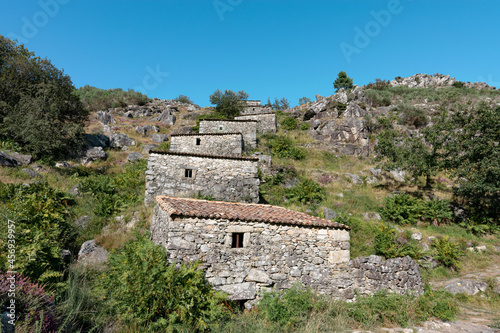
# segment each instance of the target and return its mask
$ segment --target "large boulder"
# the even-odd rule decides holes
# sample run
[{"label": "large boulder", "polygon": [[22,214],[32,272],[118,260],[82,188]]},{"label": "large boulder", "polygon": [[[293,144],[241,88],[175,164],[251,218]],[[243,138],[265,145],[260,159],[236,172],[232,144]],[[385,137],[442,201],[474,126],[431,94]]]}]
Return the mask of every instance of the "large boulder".
[{"label": "large boulder", "polygon": [[150,120],[163,123],[165,125],[174,125],[176,121],[176,116],[170,110],[166,110],[160,115],[159,116],[152,119]]},{"label": "large boulder", "polygon": [[103,247],[97,246],[95,240],[90,240],[83,243],[78,254],[78,262],[84,265],[99,265],[103,264],[108,261],[108,253]]},{"label": "large boulder", "polygon": [[143,156],[140,153],[136,152],[131,152],[127,157],[127,161],[130,162],[134,162],[138,160],[142,159]]},{"label": "large boulder", "polygon": [[137,126],[135,129],[137,133],[142,135],[143,136],[148,136],[150,132],[158,132],[158,127],[154,125],[145,125],[143,126]]},{"label": "large boulder", "polygon": [[106,160],[108,156],[108,154],[104,151],[102,147],[94,147],[85,151],[84,156],[79,161],[83,164],[88,164],[95,161],[102,160]]},{"label": "large boulder", "polygon": [[110,142],[110,146],[114,148],[121,148],[125,146],[131,146],[135,145],[135,141],[127,136],[126,134],[120,133],[118,134],[114,134],[111,138]]},{"label": "large boulder", "polygon": [[466,279],[461,279],[459,280],[452,280],[447,283],[444,288],[448,291],[453,294],[462,293],[469,295],[475,295],[481,291],[485,293],[488,286],[489,285],[485,282]]},{"label": "large boulder", "polygon": [[153,133],[152,140],[153,142],[160,143],[168,141],[168,136],[165,134],[161,134],[155,133],[154,135]]},{"label": "large boulder", "polygon": [[20,165],[28,165],[32,163],[33,161],[33,157],[30,155],[25,155],[15,152],[10,154],[12,158],[16,160]]},{"label": "large boulder", "polygon": [[10,155],[3,152],[0,152],[0,166],[15,167],[19,166],[18,165],[18,161],[15,159]]},{"label": "large boulder", "polygon": [[108,146],[110,142],[110,141],[109,137],[101,133],[97,133],[99,134],[84,134],[84,138],[86,143],[88,147],[100,147],[104,148]]},{"label": "large boulder", "polygon": [[97,117],[98,121],[105,125],[115,124],[116,122],[111,115],[111,114],[105,111],[98,111],[97,113]]}]

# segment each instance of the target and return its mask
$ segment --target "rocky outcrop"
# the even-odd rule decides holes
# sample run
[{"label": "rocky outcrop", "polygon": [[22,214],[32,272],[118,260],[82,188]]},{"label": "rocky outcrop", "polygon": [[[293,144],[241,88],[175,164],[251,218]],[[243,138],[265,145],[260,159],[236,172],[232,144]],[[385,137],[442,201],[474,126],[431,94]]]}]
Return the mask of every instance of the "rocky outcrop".
[{"label": "rocky outcrop", "polygon": [[142,135],[143,136],[148,136],[150,132],[155,132],[156,134],[159,130],[157,126],[153,125],[145,125],[143,126],[137,126],[135,129],[137,133]]},{"label": "rocky outcrop", "polygon": [[462,82],[458,81],[454,78],[449,75],[445,75],[437,73],[433,75],[425,74],[416,74],[412,76],[408,77],[397,77],[393,80],[389,82],[391,86],[403,86],[411,88],[433,88],[448,87],[452,86],[456,83],[459,83],[466,87],[478,89],[478,90],[485,89],[496,89],[483,82]]},{"label": "rocky outcrop", "polygon": [[99,134],[84,134],[84,139],[88,147],[100,147],[104,148],[110,145],[110,138],[102,133],[97,133]]},{"label": "rocky outcrop", "polygon": [[139,153],[135,152],[131,152],[127,157],[127,161],[130,162],[134,162],[139,160],[142,159],[143,156]]},{"label": "rocky outcrop", "polygon": [[92,147],[94,148],[87,149],[84,154],[80,161],[83,164],[88,164],[95,161],[102,160],[106,160],[108,156],[108,155],[104,150],[102,147]]},{"label": "rocky outcrop", "polygon": [[164,134],[160,134],[156,133],[152,135],[152,141],[156,143],[160,143],[168,141],[168,135]]},{"label": "rocky outcrop", "polygon": [[480,292],[486,292],[488,285],[486,282],[472,280],[466,279],[460,279],[458,280],[453,280],[446,284],[444,288],[448,291],[453,294],[464,293],[468,295],[474,295]]},{"label": "rocky outcrop", "polygon": [[130,138],[125,134],[119,133],[121,134],[114,134],[111,138],[110,142],[110,146],[114,148],[122,148],[125,146],[131,146],[135,145],[135,141]]},{"label": "rocky outcrop", "polygon": [[78,254],[78,263],[85,265],[100,265],[106,263],[108,260],[108,253],[103,247],[97,246],[95,240],[90,240],[83,243]]},{"label": "rocky outcrop", "polygon": [[17,160],[12,157],[12,156],[3,152],[0,152],[0,166],[15,167],[19,166]]},{"label": "rocky outcrop", "polygon": [[174,125],[176,121],[176,117],[171,110],[166,110],[160,115],[159,116],[152,119],[150,120],[160,122],[165,125]]},{"label": "rocky outcrop", "polygon": [[105,125],[115,124],[116,122],[114,118],[112,117],[111,113],[109,113],[105,111],[98,111],[97,113],[97,117],[98,121]]}]

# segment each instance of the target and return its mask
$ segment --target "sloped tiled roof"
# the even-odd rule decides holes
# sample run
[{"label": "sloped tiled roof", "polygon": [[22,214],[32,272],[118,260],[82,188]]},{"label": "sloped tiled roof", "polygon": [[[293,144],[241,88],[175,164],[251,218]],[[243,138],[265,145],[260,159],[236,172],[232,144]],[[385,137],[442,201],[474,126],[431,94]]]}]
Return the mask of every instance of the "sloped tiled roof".
[{"label": "sloped tiled roof", "polygon": [[169,155],[188,156],[206,158],[219,159],[223,159],[247,161],[258,161],[259,159],[255,157],[240,157],[236,156],[218,155],[213,155],[203,154],[193,153],[179,152],[171,151],[155,150],[151,150],[149,154],[152,154]]},{"label": "sloped tiled roof", "polygon": [[277,206],[259,204],[243,203],[237,203],[217,201],[211,201],[187,198],[182,198],[163,196],[158,196],[156,199],[161,208],[171,215],[176,215],[190,217],[211,218],[270,223],[320,227],[329,227],[349,230],[350,227],[339,223],[301,213]]}]

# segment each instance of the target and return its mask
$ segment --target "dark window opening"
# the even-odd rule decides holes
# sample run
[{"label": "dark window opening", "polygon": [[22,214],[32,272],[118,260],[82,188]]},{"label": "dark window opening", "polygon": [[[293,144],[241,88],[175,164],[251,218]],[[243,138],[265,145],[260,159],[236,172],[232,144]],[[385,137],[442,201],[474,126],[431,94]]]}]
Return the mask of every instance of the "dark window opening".
[{"label": "dark window opening", "polygon": [[196,145],[200,145],[201,143],[201,138],[196,138]]},{"label": "dark window opening", "polygon": [[231,247],[234,248],[242,248],[243,246],[243,240],[244,234],[242,233],[232,233],[232,242]]},{"label": "dark window opening", "polygon": [[221,124],[219,127],[219,130],[223,130],[223,126]]},{"label": "dark window opening", "polygon": [[192,178],[192,171],[194,170],[190,169],[185,169],[185,177],[188,178]]}]

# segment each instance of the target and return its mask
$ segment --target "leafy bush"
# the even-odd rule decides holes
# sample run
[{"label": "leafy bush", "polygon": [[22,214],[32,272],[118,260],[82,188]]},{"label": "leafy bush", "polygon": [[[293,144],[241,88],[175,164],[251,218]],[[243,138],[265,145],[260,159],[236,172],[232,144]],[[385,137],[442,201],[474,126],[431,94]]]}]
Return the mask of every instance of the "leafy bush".
[{"label": "leafy bush", "polygon": [[77,151],[83,147],[83,126],[88,116],[88,111],[83,106],[79,98],[75,93],[75,89],[69,76],[58,69],[47,59],[42,59],[14,41],[0,35],[0,47],[1,51],[0,68],[0,139],[12,141],[38,158],[44,157],[49,158],[65,156],[70,152]]},{"label": "leafy bush", "polygon": [[271,322],[278,324],[278,327],[282,327],[286,329],[291,330],[301,322],[305,322],[312,311],[317,305],[314,292],[309,289],[304,290],[300,288],[300,284],[295,284],[291,289],[280,292],[270,292],[264,293],[262,300],[259,303],[257,309]]},{"label": "leafy bush", "polygon": [[300,127],[300,130],[308,130],[310,128],[310,124],[308,123],[302,123]]},{"label": "leafy bush", "polygon": [[453,213],[450,207],[450,203],[446,200],[432,199],[425,201],[421,199],[413,197],[408,194],[400,194],[396,195],[393,195],[386,198],[384,207],[381,211],[382,218],[386,221],[402,225],[414,225],[423,222],[432,223],[437,226],[439,224],[450,222],[453,218]]},{"label": "leafy bush", "polygon": [[453,320],[458,312],[458,307],[451,294],[445,291],[433,291],[426,285],[424,295],[417,297],[409,294],[403,295],[389,293],[385,290],[378,291],[372,296],[360,296],[355,303],[337,303],[338,306],[333,309],[332,315],[337,316],[344,316],[353,321],[366,327],[381,326],[390,323],[405,327],[410,324],[416,324],[434,317],[444,320]]},{"label": "leafy bush", "polygon": [[366,85],[366,88],[369,89],[382,90],[388,87],[390,87],[390,81],[388,80],[382,80],[378,78],[377,78],[374,83],[371,82]]},{"label": "leafy bush", "polygon": [[79,96],[85,107],[92,111],[106,110],[110,108],[125,107],[128,105],[144,105],[151,100],[149,97],[139,92],[132,90],[124,91],[121,89],[101,89],[87,85],[76,90],[76,94]]},{"label": "leafy bush", "polygon": [[311,100],[307,97],[301,97],[303,98],[299,98],[299,105],[301,105],[306,104],[311,102]]},{"label": "leafy bush", "polygon": [[179,97],[174,98],[174,102],[175,101],[182,103],[189,104],[194,104],[194,103],[188,96],[182,95],[177,96]]},{"label": "leafy bush", "polygon": [[308,204],[316,204],[320,202],[324,199],[326,191],[317,183],[309,178],[304,179],[298,184],[290,189],[289,194],[291,200],[297,202]]},{"label": "leafy bush", "polygon": [[283,129],[288,130],[295,130],[297,127],[298,123],[296,118],[292,117],[286,117],[281,123]]},{"label": "leafy bush", "polygon": [[271,148],[272,154],[282,158],[291,158],[297,160],[301,160],[305,158],[306,154],[305,150],[299,147],[295,147],[292,140],[287,137],[283,136],[276,136],[270,141],[269,146]]},{"label": "leafy bush", "polygon": [[[2,196],[9,195],[8,201],[1,208],[4,216],[0,221],[0,227],[4,230],[8,230],[8,224],[15,223],[15,235],[16,247],[15,270],[27,277],[33,282],[40,283],[48,283],[50,288],[57,288],[62,287],[60,279],[66,266],[61,257],[61,249],[73,249],[76,236],[75,228],[70,221],[69,214],[69,206],[74,204],[73,199],[67,194],[53,189],[46,183],[37,183],[29,186],[17,185],[2,186]],[[8,271],[8,233],[3,231],[0,235],[0,271]]]},{"label": "leafy bush", "polygon": [[411,239],[411,235],[403,234],[398,234],[395,229],[386,226],[382,226],[375,230],[375,238],[374,245],[376,254],[383,255],[386,259],[409,256],[413,259],[418,259],[422,257],[423,250],[415,240]]},{"label": "leafy bush", "polygon": [[412,125],[418,128],[427,125],[428,122],[426,112],[423,110],[408,104],[398,104],[393,110],[399,112],[400,116],[400,123],[407,125]]},{"label": "leafy bush", "polygon": [[456,269],[459,269],[461,265],[459,259],[464,253],[457,242],[450,240],[448,235],[443,237],[436,237],[431,244],[431,245],[435,252],[434,257],[436,259],[444,265],[444,266]]},{"label": "leafy bush", "polygon": [[93,175],[83,180],[80,184],[80,190],[84,193],[88,193],[93,199],[94,197],[93,213],[98,216],[108,216],[119,211],[123,203],[123,202],[118,192],[112,179],[106,175]]},{"label": "leafy bush", "polygon": [[108,313],[128,325],[133,324],[152,330],[164,330],[180,324],[199,330],[206,329],[209,323],[224,316],[226,311],[222,303],[225,298],[223,293],[214,291],[205,280],[203,271],[199,269],[197,263],[187,266],[182,263],[178,269],[173,265],[168,264],[165,251],[161,246],[155,245],[150,241],[148,235],[142,235],[136,234],[136,239],[129,240],[122,249],[111,253],[109,257],[109,270],[103,273],[101,290]]},{"label": "leafy bush", "polygon": [[386,198],[384,204],[384,208],[380,211],[382,218],[386,221],[402,225],[412,225],[416,224],[419,220],[421,213],[423,209],[422,200],[411,196],[408,194],[399,194],[397,195],[392,195]]},{"label": "leafy bush", "polygon": [[55,332],[58,328],[58,323],[59,315],[55,307],[53,297],[49,295],[43,287],[36,283],[31,282],[28,278],[20,274],[13,275],[0,273],[0,305],[5,306],[9,306],[11,302],[11,283],[15,281],[15,302],[16,316],[15,320],[16,326],[25,332]]}]

